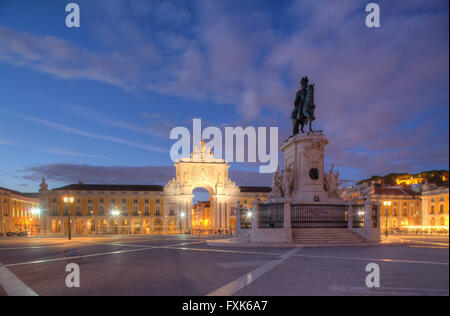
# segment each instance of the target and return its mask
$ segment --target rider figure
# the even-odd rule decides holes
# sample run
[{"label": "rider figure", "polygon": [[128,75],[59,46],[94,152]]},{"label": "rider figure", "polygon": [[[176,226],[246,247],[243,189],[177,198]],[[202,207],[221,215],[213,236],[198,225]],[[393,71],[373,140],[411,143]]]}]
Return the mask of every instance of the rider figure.
[{"label": "rider figure", "polygon": [[299,133],[299,127],[300,123],[306,119],[303,112],[304,111],[303,107],[306,99],[307,94],[307,90],[309,81],[308,77],[303,77],[301,80],[301,89],[297,92],[295,100],[295,106],[293,111],[291,115],[291,119],[293,122],[293,135],[295,135]]}]

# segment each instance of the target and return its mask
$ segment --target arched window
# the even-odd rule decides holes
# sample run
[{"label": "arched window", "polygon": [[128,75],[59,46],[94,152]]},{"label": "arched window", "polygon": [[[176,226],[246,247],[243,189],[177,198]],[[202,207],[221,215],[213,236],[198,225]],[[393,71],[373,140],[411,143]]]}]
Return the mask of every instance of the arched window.
[{"label": "arched window", "polygon": [[434,214],[435,210],[435,208],[433,204],[431,207],[431,210],[430,214]]},{"label": "arched window", "polygon": [[442,203],[440,206],[440,213],[444,213],[444,206]]},{"label": "arched window", "polygon": [[440,226],[445,226],[445,218],[443,217],[441,217],[440,222]]},{"label": "arched window", "polygon": [[432,218],[431,221],[431,226],[435,226],[436,222],[435,224],[435,218]]}]

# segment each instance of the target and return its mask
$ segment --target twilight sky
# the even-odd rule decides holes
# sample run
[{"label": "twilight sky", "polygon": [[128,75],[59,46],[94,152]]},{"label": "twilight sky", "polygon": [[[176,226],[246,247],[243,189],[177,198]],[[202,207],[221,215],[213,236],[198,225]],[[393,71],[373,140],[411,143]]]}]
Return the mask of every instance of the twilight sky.
[{"label": "twilight sky", "polygon": [[[81,10],[81,29],[65,27],[65,5],[71,1],[43,1],[5,0],[0,2],[0,186],[27,192],[37,191],[41,177],[45,175],[51,188],[82,180],[87,183],[165,184],[175,173],[168,152],[174,141],[169,139],[170,130],[177,125],[192,128],[192,118],[202,118],[204,126],[278,126],[280,130],[279,145],[289,135],[291,128],[289,117],[300,78],[307,74],[316,86],[316,129],[323,129],[330,142],[326,149],[326,168],[334,162],[343,179],[353,180],[391,172],[417,172],[430,169],[448,169],[449,163],[449,4],[447,0],[399,1],[376,1],[381,7],[381,28],[365,27],[365,5],[371,1],[348,1],[172,0],[77,0]],[[229,175],[239,185],[270,185],[271,175],[257,174],[257,164],[232,164]]]}]

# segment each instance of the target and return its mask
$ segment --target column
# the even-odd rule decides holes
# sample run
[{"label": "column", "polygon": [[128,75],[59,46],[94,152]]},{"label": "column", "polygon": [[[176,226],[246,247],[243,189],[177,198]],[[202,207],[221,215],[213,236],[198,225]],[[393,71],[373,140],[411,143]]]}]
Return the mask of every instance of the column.
[{"label": "column", "polygon": [[252,230],[257,229],[259,228],[258,224],[259,212],[259,199],[255,199],[252,204],[253,204],[252,211],[253,215],[251,219],[251,228]]},{"label": "column", "polygon": [[213,229],[214,233],[216,233],[218,229],[219,225],[219,202],[216,196],[214,199],[214,224]]},{"label": "column", "polygon": [[227,232],[229,229],[229,212],[228,214],[229,210],[228,204],[226,201],[224,204],[224,227]]},{"label": "column", "polygon": [[241,225],[241,206],[239,201],[238,201],[235,208],[236,220],[235,231],[235,235],[238,236],[240,235]]},{"label": "column", "polygon": [[213,196],[211,196],[210,199],[211,203],[210,205],[211,211],[210,209],[211,216],[210,223],[210,227],[214,232],[215,222],[215,208],[216,210],[215,200]]},{"label": "column", "polygon": [[186,212],[184,218],[181,217],[181,213],[184,211],[183,208],[182,201],[181,203],[178,199],[177,201],[176,208],[177,209],[178,219],[178,223],[180,227],[180,233],[184,233],[186,229],[186,219],[188,216],[188,214]]},{"label": "column", "polygon": [[225,215],[226,209],[224,200],[222,198],[221,207],[221,228],[223,234],[226,226],[225,221]]},{"label": "column", "polygon": [[186,216],[187,222],[187,226],[188,232],[192,232],[192,200],[193,196],[191,195],[185,200]]}]

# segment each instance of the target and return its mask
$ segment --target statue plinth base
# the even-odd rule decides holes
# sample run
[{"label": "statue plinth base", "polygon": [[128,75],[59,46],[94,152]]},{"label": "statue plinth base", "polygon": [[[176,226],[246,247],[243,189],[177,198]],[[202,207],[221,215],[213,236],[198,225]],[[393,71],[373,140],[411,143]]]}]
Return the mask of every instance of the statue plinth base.
[{"label": "statue plinth base", "polygon": [[292,193],[290,199],[293,204],[302,203],[315,203],[319,204],[326,203],[338,204],[343,203],[343,200],[337,197],[330,197],[325,188],[324,155],[325,146],[329,143],[328,139],[320,132],[312,132],[308,133],[298,134],[289,138],[283,145],[281,149],[284,154],[284,167],[291,167],[294,173],[294,183]]}]

